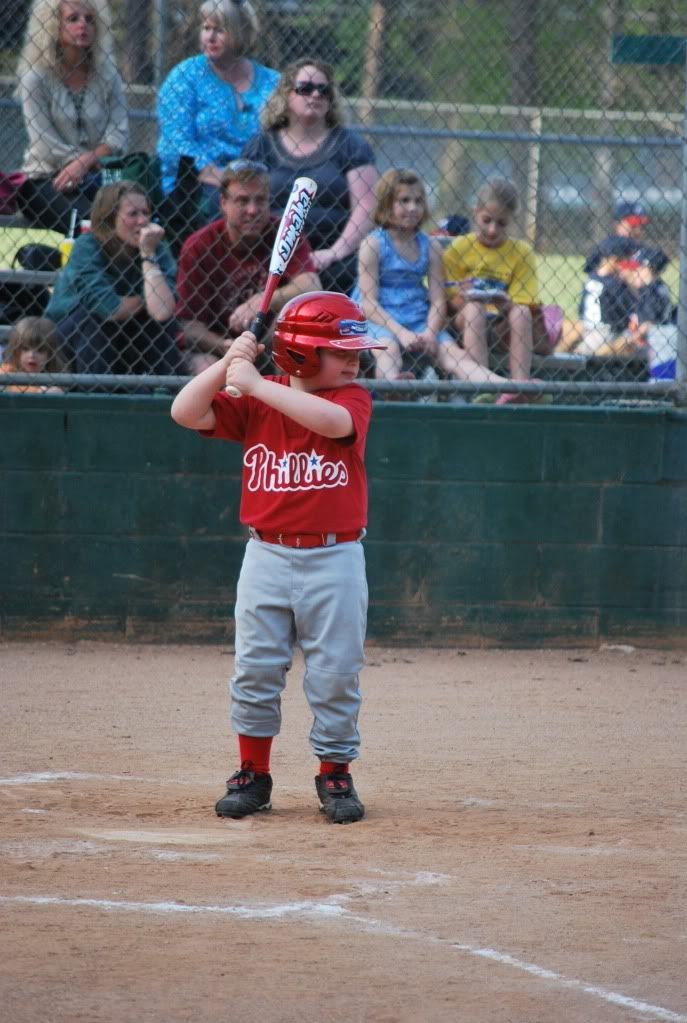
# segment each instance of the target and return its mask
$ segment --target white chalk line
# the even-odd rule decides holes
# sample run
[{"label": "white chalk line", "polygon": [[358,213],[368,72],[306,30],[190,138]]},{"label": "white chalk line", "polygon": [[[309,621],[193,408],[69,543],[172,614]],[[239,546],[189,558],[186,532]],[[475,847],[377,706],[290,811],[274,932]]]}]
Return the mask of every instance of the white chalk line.
[{"label": "white chalk line", "polygon": [[239,906],[201,905],[187,904],[175,902],[137,902],[82,898],[72,899],[54,896],[0,896],[0,903],[21,903],[42,906],[55,905],[73,907],[85,907],[133,912],[171,914],[207,914],[236,916],[248,919],[274,919],[292,915],[315,916],[341,916],[347,912],[344,908],[336,904],[305,902],[271,906]]},{"label": "white chalk line", "polygon": [[452,946],[470,954],[504,964],[570,989],[575,989],[598,998],[609,1003],[624,1007],[636,1012],[650,1015],[667,1023],[687,1023],[687,1016],[609,990],[603,987],[572,978],[568,978],[555,972],[524,961],[490,948],[477,948],[456,943]]},{"label": "white chalk line", "polygon": [[[215,784],[212,780],[194,782],[184,779],[156,778],[129,774],[125,775],[118,774],[63,770],[59,770],[36,772],[22,772],[0,779],[0,787],[17,786],[27,786],[64,781],[123,781],[138,782],[159,785],[173,785],[178,786]],[[486,799],[468,796],[461,803],[466,808],[480,808],[501,811],[518,809],[535,810],[564,810],[570,812],[585,808],[585,804],[577,803],[550,803],[537,801],[514,803],[509,801]]]},{"label": "white chalk line", "polygon": [[351,914],[341,903],[349,900],[349,895],[336,895],[326,902],[305,901],[277,905],[247,906],[196,905],[173,902],[140,902],[82,898],[72,899],[55,896],[0,896],[0,904],[16,904],[94,908],[103,910],[163,914],[199,915],[203,914],[235,917],[258,920],[281,919],[295,916],[330,919],[336,918],[360,925],[365,930],[453,948],[464,954],[508,966],[563,988],[574,990],[666,1023],[687,1023],[687,1016],[578,979],[574,979],[492,948],[485,948],[438,938],[424,933],[397,928],[382,921]]},{"label": "white chalk line", "polygon": [[156,779],[150,779],[138,776],[129,775],[104,774],[87,772],[59,771],[57,772],[43,772],[21,773],[5,778],[0,778],[0,786],[29,785],[47,783],[56,781],[85,780],[94,780],[135,781],[156,783]]}]

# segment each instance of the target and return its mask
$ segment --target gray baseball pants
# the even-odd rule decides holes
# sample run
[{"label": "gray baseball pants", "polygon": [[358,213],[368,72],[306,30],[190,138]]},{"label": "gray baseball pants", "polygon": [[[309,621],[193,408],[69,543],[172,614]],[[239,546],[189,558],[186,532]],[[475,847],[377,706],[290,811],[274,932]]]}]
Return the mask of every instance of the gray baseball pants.
[{"label": "gray baseball pants", "polygon": [[360,739],[357,722],[360,705],[359,673],[364,662],[363,649],[366,629],[368,594],[363,546],[359,541],[303,550],[249,539],[237,586],[235,671],[230,683],[232,727],[237,734],[268,737],[279,734],[281,723],[281,696],[291,664],[294,645],[299,644],[305,659],[304,691],[314,718],[309,740],[315,754],[321,759],[346,763],[358,757]]}]

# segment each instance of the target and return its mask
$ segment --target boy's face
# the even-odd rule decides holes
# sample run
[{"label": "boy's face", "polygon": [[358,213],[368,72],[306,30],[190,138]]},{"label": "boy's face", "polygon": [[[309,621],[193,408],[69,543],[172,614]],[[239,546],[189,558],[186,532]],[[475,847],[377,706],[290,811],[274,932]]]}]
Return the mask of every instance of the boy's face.
[{"label": "boy's face", "polygon": [[360,351],[337,351],[329,349],[318,349],[320,357],[320,369],[316,375],[303,382],[307,384],[308,391],[332,389],[352,383],[358,376],[360,365]]},{"label": "boy's face", "polygon": [[629,217],[615,223],[615,235],[622,237],[627,237],[639,241],[642,237],[644,226],[644,222],[638,218],[633,217]]},{"label": "boy's face", "polygon": [[619,261],[618,257],[610,255],[601,259],[596,272],[598,276],[610,276],[619,274]]},{"label": "boy's face", "polygon": [[618,275],[625,283],[636,289],[642,284],[639,277],[639,268],[637,264],[624,263],[621,261],[618,268]]}]

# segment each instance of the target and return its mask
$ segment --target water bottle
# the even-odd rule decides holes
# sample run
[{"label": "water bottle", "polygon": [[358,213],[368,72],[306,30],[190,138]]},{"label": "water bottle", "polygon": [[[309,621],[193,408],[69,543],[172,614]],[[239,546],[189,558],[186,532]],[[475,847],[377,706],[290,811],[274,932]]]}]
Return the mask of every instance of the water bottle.
[{"label": "water bottle", "polygon": [[61,256],[61,264],[64,267],[68,261],[74,244],[76,233],[76,227],[78,212],[76,209],[72,209],[70,216],[69,228],[68,233],[60,244],[59,248]]}]

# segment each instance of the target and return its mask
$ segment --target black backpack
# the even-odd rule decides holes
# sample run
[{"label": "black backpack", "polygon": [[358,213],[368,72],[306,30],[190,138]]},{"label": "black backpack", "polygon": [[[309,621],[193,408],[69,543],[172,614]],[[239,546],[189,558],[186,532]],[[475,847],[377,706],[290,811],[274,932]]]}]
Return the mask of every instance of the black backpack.
[{"label": "black backpack", "polygon": [[[43,316],[50,297],[49,289],[42,284],[10,280],[0,280],[0,323],[10,325],[25,317],[34,316]],[[59,250],[48,245],[36,244],[28,244],[17,250],[11,267],[15,268],[18,262],[21,269],[32,271],[54,272],[60,269],[61,259]]]}]

